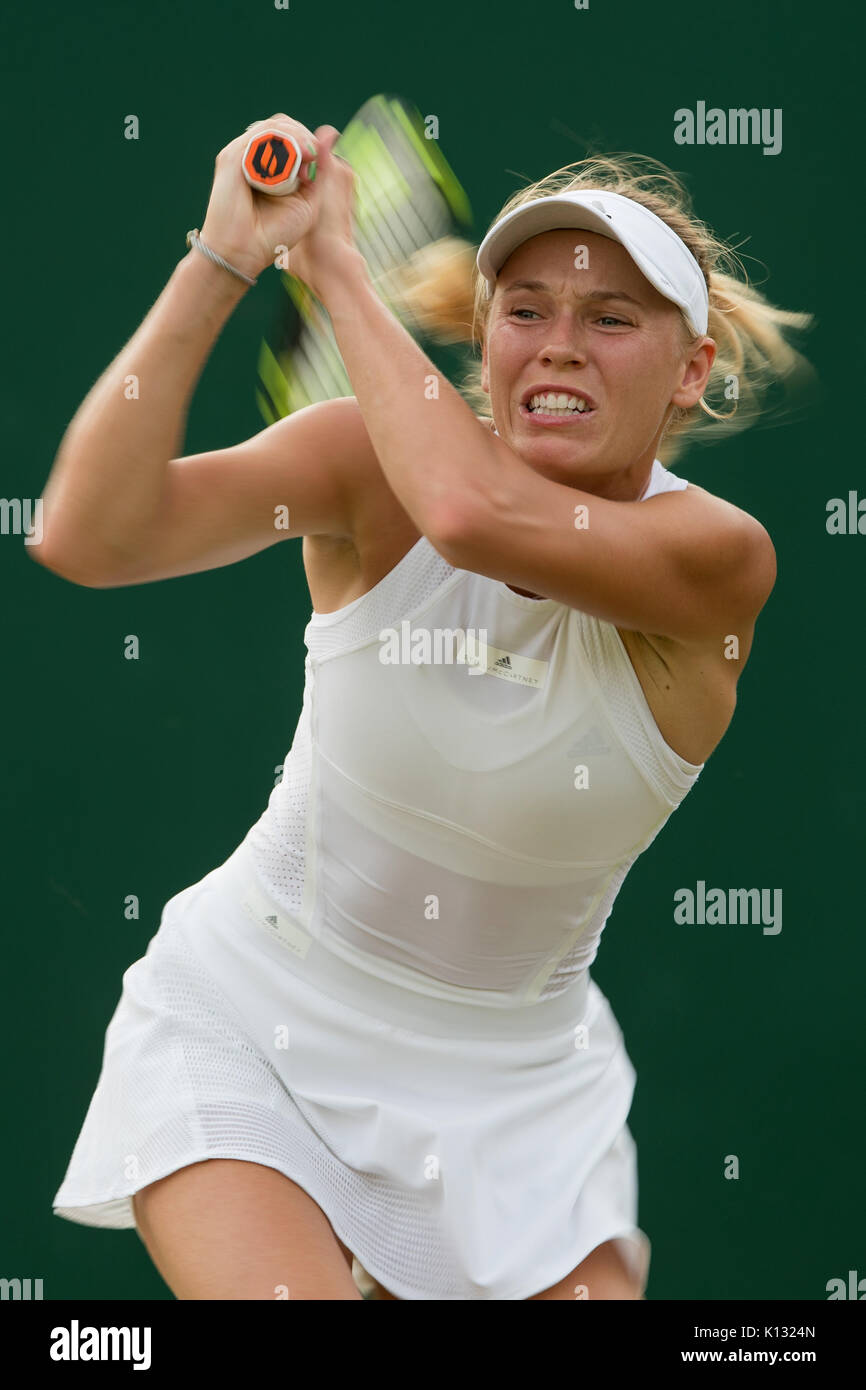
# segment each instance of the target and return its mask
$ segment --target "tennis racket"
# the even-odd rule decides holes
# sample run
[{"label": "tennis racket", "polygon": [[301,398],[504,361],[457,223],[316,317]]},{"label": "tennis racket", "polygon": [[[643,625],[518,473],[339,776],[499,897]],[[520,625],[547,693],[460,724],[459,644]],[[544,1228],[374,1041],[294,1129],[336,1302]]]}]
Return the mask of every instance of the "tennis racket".
[{"label": "tennis racket", "polygon": [[[388,291],[396,272],[428,247],[444,238],[461,239],[473,225],[467,196],[435,140],[426,138],[424,120],[416,107],[397,95],[379,94],[369,99],[344,127],[333,151],[349,163],[355,174],[354,240],[367,264],[380,296],[415,338],[425,338],[424,325]],[[255,400],[267,425],[312,403],[354,394],[339,352],[327,312],[303,282],[285,270],[280,272],[282,295],[273,331],[263,339],[259,355]],[[455,239],[455,246],[468,244]]]}]

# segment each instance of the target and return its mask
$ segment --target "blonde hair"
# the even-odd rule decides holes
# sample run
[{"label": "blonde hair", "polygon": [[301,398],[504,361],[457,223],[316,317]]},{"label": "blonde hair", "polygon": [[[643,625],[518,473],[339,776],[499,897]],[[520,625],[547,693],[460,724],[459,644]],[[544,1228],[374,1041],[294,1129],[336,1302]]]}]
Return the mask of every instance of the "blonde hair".
[{"label": "blonde hair", "polygon": [[[689,194],[675,174],[656,159],[629,153],[594,155],[561,168],[511,195],[490,224],[520,205],[545,195],[588,188],[618,192],[645,206],[669,225],[693,254],[707,281],[709,304],[707,335],[716,342],[717,351],[704,397],[692,408],[672,408],[657,452],[665,466],[680,454],[687,439],[708,443],[744,429],[768,412],[767,393],[774,383],[801,384],[816,374],[786,335],[811,326],[812,314],[778,309],[751,283],[737,252],[694,215]],[[406,264],[384,278],[383,287],[397,310],[426,336],[444,343],[470,343],[474,352],[484,339],[492,300],[487,298],[486,283],[475,263],[476,248],[460,238],[448,237],[427,245]],[[482,418],[490,420],[489,398],[481,385],[481,361],[473,360],[457,389]],[[698,341],[682,316],[687,342]]]}]

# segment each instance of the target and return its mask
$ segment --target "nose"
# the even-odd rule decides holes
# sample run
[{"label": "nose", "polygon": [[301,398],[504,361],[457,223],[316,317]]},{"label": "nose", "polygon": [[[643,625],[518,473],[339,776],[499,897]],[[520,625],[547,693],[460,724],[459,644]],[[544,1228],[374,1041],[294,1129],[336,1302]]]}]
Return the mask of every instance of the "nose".
[{"label": "nose", "polygon": [[539,349],[539,360],[564,365],[585,363],[587,355],[584,332],[577,319],[566,316],[557,316],[549,329],[549,335]]}]

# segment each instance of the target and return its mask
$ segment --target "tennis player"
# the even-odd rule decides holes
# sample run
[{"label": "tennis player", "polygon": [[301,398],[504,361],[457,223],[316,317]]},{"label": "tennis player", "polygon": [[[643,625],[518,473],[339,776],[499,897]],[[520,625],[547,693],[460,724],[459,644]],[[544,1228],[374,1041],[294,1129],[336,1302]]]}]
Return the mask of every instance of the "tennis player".
[{"label": "tennis player", "polygon": [[[725,249],[693,215],[671,174],[638,175],[626,157],[579,162],[513,195],[479,246],[473,296],[479,374],[460,389],[447,381],[381,299],[352,238],[353,172],[331,152],[338,133],[279,114],[266,121],[299,138],[308,151],[299,192],[281,200],[252,195],[239,169],[247,131],[219,154],[206,221],[139,330],[83,402],[62,443],[45,491],[42,562],[72,582],[101,588],[152,582],[234,563],[287,537],[301,537],[311,599],[302,711],[282,776],[261,816],[227,860],[167,902],[145,955],[126,970],[97,1085],[53,1210],[87,1226],[136,1227],[156,1267],[178,1299],[355,1299],[372,1279],[382,1297],[414,1300],[641,1299],[646,1286],[651,1244],[638,1224],[636,1147],[627,1123],[636,1078],[618,1022],[589,972],[623,878],[687,795],[729,725],[757,618],[775,583],[774,548],[762,524],[735,506],[674,474],[662,462],[705,419],[718,424],[796,361],[784,330],[804,323],[725,270]],[[174,458],[193,387],[225,321],[280,248],[328,310],[355,395],[302,409],[234,448]]]}]

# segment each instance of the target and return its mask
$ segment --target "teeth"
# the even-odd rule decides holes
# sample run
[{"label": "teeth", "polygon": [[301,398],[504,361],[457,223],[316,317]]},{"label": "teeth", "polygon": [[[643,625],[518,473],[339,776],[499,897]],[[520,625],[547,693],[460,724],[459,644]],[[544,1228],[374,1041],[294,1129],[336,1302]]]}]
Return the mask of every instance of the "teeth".
[{"label": "teeth", "polygon": [[575,395],[561,393],[545,393],[532,396],[527,404],[531,411],[540,410],[546,413],[582,413],[588,408],[584,399]]}]

